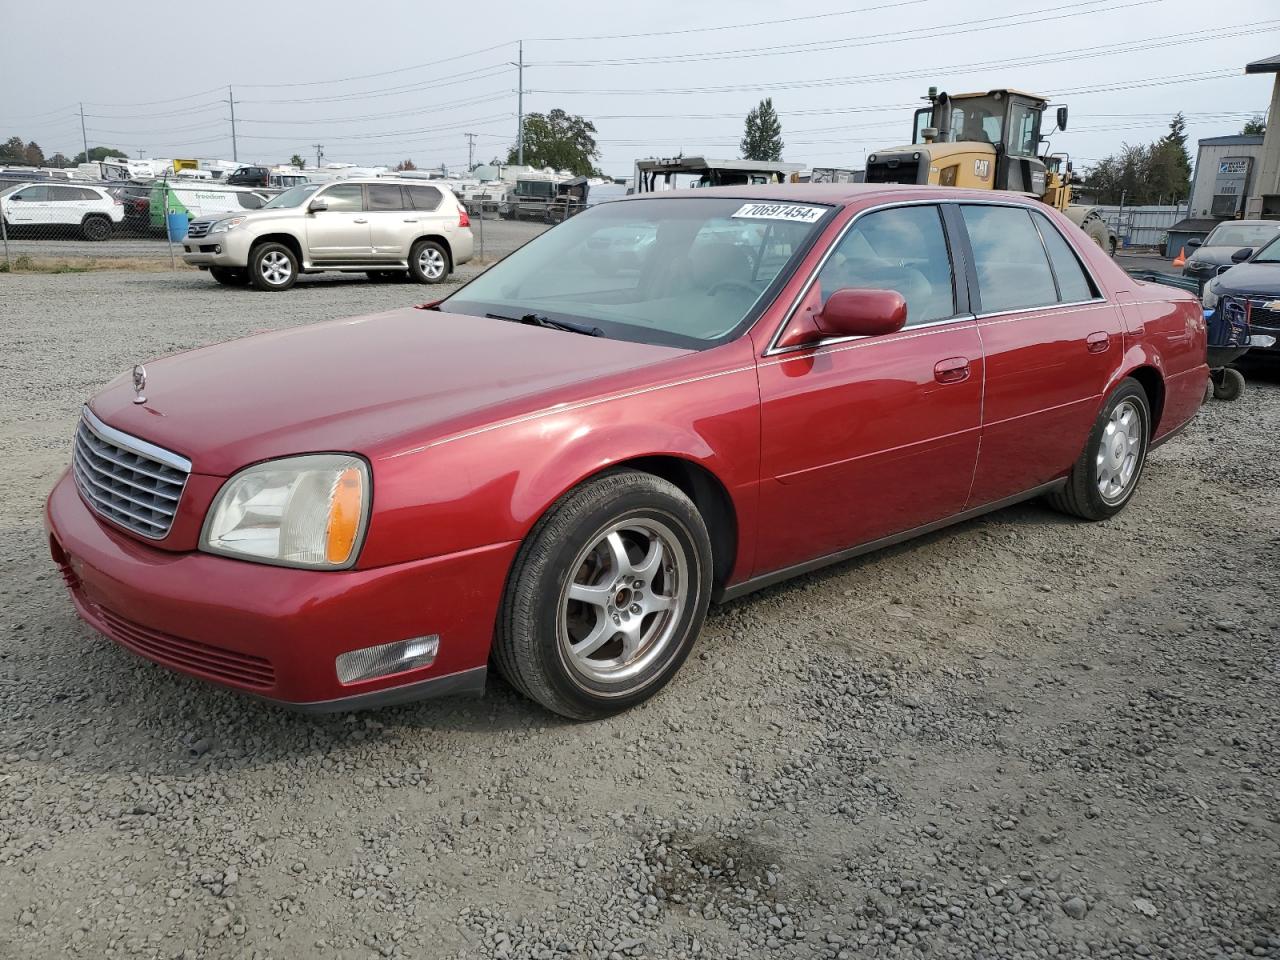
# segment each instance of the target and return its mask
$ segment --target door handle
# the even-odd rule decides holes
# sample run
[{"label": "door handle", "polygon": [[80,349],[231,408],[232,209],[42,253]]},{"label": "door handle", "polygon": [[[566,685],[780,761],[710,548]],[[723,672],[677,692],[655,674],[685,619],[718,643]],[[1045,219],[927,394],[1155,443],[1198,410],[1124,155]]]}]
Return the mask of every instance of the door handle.
[{"label": "door handle", "polygon": [[368,222],[367,219],[357,218],[359,219],[354,219],[353,223],[360,224],[365,224]]},{"label": "door handle", "polygon": [[414,223],[418,222],[416,218],[410,219],[411,218],[407,218],[402,222],[409,223]]},{"label": "door handle", "polygon": [[935,364],[934,375],[937,381],[942,384],[963,382],[970,377],[970,364],[966,357],[955,357],[943,360]]},{"label": "door handle", "polygon": [[1108,351],[1110,339],[1106,332],[1099,331],[1090,334],[1086,339],[1086,344],[1088,352],[1093,353],[1102,353]]}]

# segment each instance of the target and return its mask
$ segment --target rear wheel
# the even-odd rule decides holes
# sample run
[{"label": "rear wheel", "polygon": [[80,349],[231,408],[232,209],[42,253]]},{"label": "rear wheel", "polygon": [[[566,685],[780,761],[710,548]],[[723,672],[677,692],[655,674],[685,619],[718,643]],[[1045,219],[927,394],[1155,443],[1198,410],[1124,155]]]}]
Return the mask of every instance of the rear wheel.
[{"label": "rear wheel", "polygon": [[1140,478],[1149,444],[1151,427],[1150,408],[1145,391],[1134,379],[1125,378],[1109,396],[1092,429],[1084,450],[1069,474],[1066,486],[1047,498],[1055,509],[1089,520],[1104,520],[1120,512],[1131,498]]},{"label": "rear wheel", "polygon": [[109,218],[101,215],[90,215],[85,218],[82,224],[82,233],[85,239],[91,241],[105,241],[110,237],[112,230],[112,225]]},{"label": "rear wheel", "polygon": [[225,286],[246,286],[249,282],[249,272],[243,268],[210,267],[209,272],[213,279],[218,283]]},{"label": "rear wheel", "polygon": [[1091,239],[1105,252],[1109,255],[1114,255],[1115,249],[1115,242],[1111,237],[1110,231],[1105,221],[1099,217],[1089,217],[1081,226]]},{"label": "rear wheel", "polygon": [[282,244],[270,242],[259,245],[251,252],[249,269],[251,283],[256,289],[264,291],[283,291],[292,287],[296,281],[298,272],[297,258],[290,249]]},{"label": "rear wheel", "polygon": [[687,656],[705,618],[711,590],[712,553],[705,524],[695,505],[676,486],[646,473],[619,470],[591,480],[562,497],[537,524],[517,555],[507,585],[492,655],[499,670],[517,689],[556,713],[576,719],[596,719],[618,713],[653,696],[673,677]]},{"label": "rear wheel", "polygon": [[1226,401],[1233,401],[1237,399],[1243,394],[1245,386],[1245,378],[1237,369],[1227,367],[1213,376],[1213,395],[1215,399]]},{"label": "rear wheel", "polygon": [[409,265],[410,274],[416,282],[430,284],[439,283],[447,279],[449,272],[449,257],[444,247],[436,241],[421,240],[414,244],[410,252]]}]

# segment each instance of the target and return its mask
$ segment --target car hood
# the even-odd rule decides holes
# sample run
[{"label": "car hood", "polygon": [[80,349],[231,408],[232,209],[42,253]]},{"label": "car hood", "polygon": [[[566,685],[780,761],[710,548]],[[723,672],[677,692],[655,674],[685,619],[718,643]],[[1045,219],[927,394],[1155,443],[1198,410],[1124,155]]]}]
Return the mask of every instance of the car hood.
[{"label": "car hood", "polygon": [[1214,282],[1214,291],[1220,294],[1237,294],[1251,296],[1269,296],[1280,298],[1280,263],[1250,263],[1246,262],[1232,267],[1218,276]]},{"label": "car hood", "polygon": [[195,472],[223,477],[250,463],[269,458],[318,451],[354,451],[375,460],[423,442],[543,408],[597,390],[604,379],[690,354],[689,350],[593,337],[479,317],[408,308],[259,335],[176,355],[146,364],[145,403],[135,403],[133,380],[128,373],[111,382],[89,405],[105,423],[189,458]]},{"label": "car hood", "polygon": [[1208,247],[1202,246],[1187,255],[1187,263],[1201,263],[1216,266],[1226,265],[1232,262],[1232,255],[1238,250],[1243,248],[1236,246],[1214,246]]}]

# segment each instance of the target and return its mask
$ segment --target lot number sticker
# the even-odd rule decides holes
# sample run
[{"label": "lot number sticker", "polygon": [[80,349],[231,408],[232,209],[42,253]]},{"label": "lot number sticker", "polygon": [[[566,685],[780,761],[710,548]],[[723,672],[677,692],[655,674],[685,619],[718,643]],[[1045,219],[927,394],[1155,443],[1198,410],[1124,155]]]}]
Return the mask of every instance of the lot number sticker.
[{"label": "lot number sticker", "polygon": [[735,218],[780,220],[807,223],[815,223],[827,212],[826,208],[803,205],[768,203],[747,203],[731,216]]}]

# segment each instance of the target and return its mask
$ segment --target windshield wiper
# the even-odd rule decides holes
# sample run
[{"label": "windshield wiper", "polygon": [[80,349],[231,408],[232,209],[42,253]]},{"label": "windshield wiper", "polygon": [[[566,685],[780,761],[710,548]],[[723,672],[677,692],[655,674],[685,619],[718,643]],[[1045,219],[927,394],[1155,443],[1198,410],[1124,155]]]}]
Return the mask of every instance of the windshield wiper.
[{"label": "windshield wiper", "polygon": [[487,318],[519,323],[581,334],[596,337],[603,335],[603,330],[597,326],[591,326],[565,320],[556,320],[541,314],[533,313],[524,314],[519,317],[513,317],[491,313],[485,313]]}]

